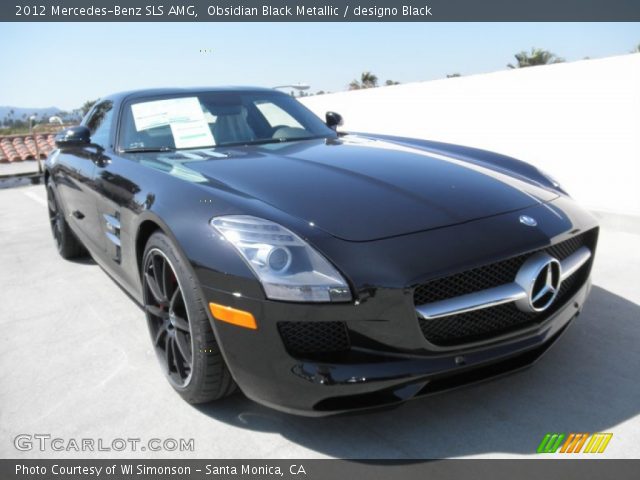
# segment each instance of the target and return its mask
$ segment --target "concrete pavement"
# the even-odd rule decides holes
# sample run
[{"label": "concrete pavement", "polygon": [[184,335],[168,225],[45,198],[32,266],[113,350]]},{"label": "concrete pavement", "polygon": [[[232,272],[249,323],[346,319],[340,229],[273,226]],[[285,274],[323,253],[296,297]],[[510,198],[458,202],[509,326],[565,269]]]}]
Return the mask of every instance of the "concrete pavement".
[{"label": "concrete pavement", "polygon": [[[0,458],[133,458],[137,457],[250,458],[430,458],[453,457],[531,457],[546,432],[614,432],[613,438],[602,458],[640,458],[640,282],[640,236],[637,229],[607,228],[602,233],[594,274],[594,289],[583,314],[551,350],[533,368],[507,378],[415,401],[389,411],[323,419],[301,418],[275,412],[237,395],[215,404],[195,408],[182,401],[164,379],[151,348],[143,313],[93,261],[67,262],[56,254],[48,226],[44,188],[40,185],[0,190]],[[143,446],[150,438],[194,439],[194,452],[146,451],[101,452],[49,451],[18,451],[13,440],[20,434],[47,434],[64,439],[102,439],[107,446],[116,438],[141,438]]]}]

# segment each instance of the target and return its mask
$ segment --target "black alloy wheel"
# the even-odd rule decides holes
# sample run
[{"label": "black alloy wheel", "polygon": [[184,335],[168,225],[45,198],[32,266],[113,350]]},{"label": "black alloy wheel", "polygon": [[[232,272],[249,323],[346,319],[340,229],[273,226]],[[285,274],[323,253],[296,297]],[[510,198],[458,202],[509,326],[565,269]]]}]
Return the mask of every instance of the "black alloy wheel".
[{"label": "black alloy wheel", "polygon": [[141,277],[144,307],[153,347],[171,386],[187,401],[194,404],[209,402],[231,394],[236,390],[236,385],[227,366],[215,337],[212,326],[198,282],[186,259],[168,236],[159,230],[151,235],[147,241],[141,264]]},{"label": "black alloy wheel", "polygon": [[191,328],[183,294],[174,269],[166,255],[159,249],[155,248],[148,251],[144,263],[144,307],[147,314],[148,324],[156,354],[165,368],[165,372],[170,382],[174,387],[183,388],[189,384],[193,368],[193,352]]}]

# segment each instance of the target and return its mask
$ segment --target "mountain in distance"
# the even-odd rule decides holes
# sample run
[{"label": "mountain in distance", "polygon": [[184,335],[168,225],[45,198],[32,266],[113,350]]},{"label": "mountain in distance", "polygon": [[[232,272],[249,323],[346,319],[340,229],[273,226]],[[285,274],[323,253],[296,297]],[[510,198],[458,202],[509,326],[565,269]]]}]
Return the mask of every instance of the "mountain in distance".
[{"label": "mountain in distance", "polygon": [[[76,120],[81,117],[80,113],[76,111],[65,111],[57,107],[36,108],[7,106],[0,106],[0,125],[11,119],[15,121],[21,121],[26,122],[30,116],[35,115],[38,123],[47,123],[49,118],[52,116],[60,116],[63,121],[72,120]],[[13,116],[9,115],[13,109]]]}]

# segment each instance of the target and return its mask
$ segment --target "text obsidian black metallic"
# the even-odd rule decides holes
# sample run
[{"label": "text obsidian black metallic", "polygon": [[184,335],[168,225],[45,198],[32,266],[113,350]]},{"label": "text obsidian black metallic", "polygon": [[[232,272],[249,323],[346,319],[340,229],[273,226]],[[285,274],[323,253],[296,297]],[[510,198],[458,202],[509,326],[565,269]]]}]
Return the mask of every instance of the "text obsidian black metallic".
[{"label": "text obsidian black metallic", "polygon": [[509,372],[533,363],[557,338],[582,309],[590,287],[590,276],[598,235],[597,222],[554,181],[531,165],[492,152],[428,141],[377,135],[336,133],[341,117],[328,111],[325,124],[289,95],[261,88],[152,89],[112,95],[98,101],[79,126],[66,129],[57,136],[57,148],[47,160],[45,173],[52,230],[60,254],[67,259],[87,252],[144,308],[153,344],[170,384],[189,402],[207,402],[228,395],[238,386],[248,397],[275,408],[298,414],[319,415],[387,405]]}]

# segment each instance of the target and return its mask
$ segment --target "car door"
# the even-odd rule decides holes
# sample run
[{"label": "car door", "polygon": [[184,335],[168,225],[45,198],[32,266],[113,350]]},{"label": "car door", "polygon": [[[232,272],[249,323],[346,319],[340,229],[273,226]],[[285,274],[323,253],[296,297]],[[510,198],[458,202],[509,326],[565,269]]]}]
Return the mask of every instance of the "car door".
[{"label": "car door", "polygon": [[62,148],[59,154],[55,169],[53,173],[53,178],[56,185],[56,190],[66,216],[67,221],[73,230],[84,244],[88,239],[87,222],[85,221],[90,213],[90,204],[89,185],[92,179],[95,166],[91,159],[90,153],[84,148]]},{"label": "car door", "polygon": [[60,151],[54,176],[58,193],[67,216],[68,221],[74,231],[78,235],[85,246],[94,252],[102,250],[102,240],[99,235],[97,213],[95,197],[95,173],[99,159],[103,157],[102,151],[110,131],[113,109],[113,103],[109,101],[104,101],[96,104],[82,122],[90,130],[91,144],[84,147],[64,148]]},{"label": "car door", "polygon": [[109,162],[98,165],[95,176],[96,186],[98,190],[97,201],[97,208],[101,223],[100,227],[102,236],[104,240],[103,247],[104,257],[110,261],[110,267],[118,270],[122,262],[123,246],[128,253],[134,248],[129,243],[134,241],[131,232],[126,231],[125,226],[131,224],[131,217],[139,213],[142,207],[137,198],[140,188],[132,179],[135,166],[128,160],[114,156]]},{"label": "car door", "polygon": [[[140,166],[135,162],[121,157],[116,151],[115,145],[111,144],[105,152],[109,155],[101,161],[96,162],[96,169],[94,174],[96,194],[96,205],[99,222],[98,228],[102,241],[102,256],[104,260],[104,266],[126,282],[134,283],[134,275],[137,279],[137,269],[133,268],[135,275],[129,270],[132,264],[126,256],[134,252],[135,232],[128,231],[127,226],[131,225],[134,219],[143,207],[141,203],[144,199],[138,198],[141,188],[134,179],[140,179]],[[113,126],[114,130],[108,137],[110,142],[115,142],[116,132],[118,125],[114,122]]]},{"label": "car door", "polygon": [[96,176],[100,166],[110,162],[111,149],[114,115],[114,103],[110,100],[105,100],[97,103],[82,123],[90,130],[91,145],[85,149],[91,165],[91,173],[84,189],[83,202],[83,218],[77,222],[82,224],[82,229],[87,241],[91,244],[91,248],[94,253],[101,253],[104,249],[105,241],[102,228],[103,220],[100,215],[97,207],[99,192]]}]

